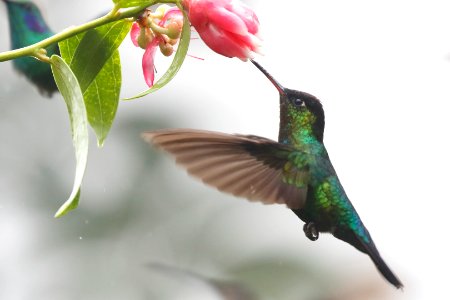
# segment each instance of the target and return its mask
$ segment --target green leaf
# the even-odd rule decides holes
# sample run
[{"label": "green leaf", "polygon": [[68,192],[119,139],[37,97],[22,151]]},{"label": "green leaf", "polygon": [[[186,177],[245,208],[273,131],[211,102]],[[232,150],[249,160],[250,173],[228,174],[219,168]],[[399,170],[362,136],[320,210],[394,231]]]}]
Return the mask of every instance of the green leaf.
[{"label": "green leaf", "polygon": [[67,39],[64,40],[58,43],[58,44],[60,51],[61,56],[65,61],[68,65],[70,65],[74,56],[76,50],[80,42],[83,38],[86,32],[83,32],[71,38]]},{"label": "green leaf", "polygon": [[113,0],[114,3],[118,5],[122,8],[132,7],[141,6],[150,6],[158,2],[159,1],[140,0]]},{"label": "green leaf", "polygon": [[85,101],[89,123],[96,134],[99,146],[102,146],[111,127],[117,111],[121,85],[121,69],[120,58],[117,49],[129,31],[131,26],[131,22],[122,20],[95,28],[59,43],[61,54],[64,59],[69,65],[78,79]]},{"label": "green leaf", "polygon": [[96,134],[99,146],[102,146],[112,125],[118,108],[122,77],[119,51],[117,49],[105,64],[102,69],[88,88],[83,94],[87,111],[88,111],[88,119],[91,126]]},{"label": "green leaf", "polygon": [[121,20],[92,29],[86,32],[80,40],[76,36],[72,41],[72,37],[68,42],[70,48],[75,48],[72,57],[65,57],[63,52],[63,57],[70,66],[73,72],[79,80],[80,87],[83,92],[87,89],[107,61],[122,42],[129,31],[131,26],[131,22]]},{"label": "green leaf", "polygon": [[173,60],[170,66],[164,75],[149,89],[133,97],[122,99],[125,100],[131,100],[135,99],[140,98],[147,95],[160,89],[170,82],[175,76],[181,67],[186,56],[188,49],[190,41],[190,35],[191,33],[190,28],[190,24],[187,17],[186,12],[183,11],[183,19],[184,19],[182,32],[180,40],[177,51]]},{"label": "green leaf", "polygon": [[80,195],[80,189],[87,162],[88,150],[88,138],[87,117],[85,105],[83,100],[83,96],[77,79],[71,69],[62,58],[56,55],[52,55],[50,59],[52,71],[57,85],[66,103],[69,115],[76,158],[76,169],[74,182],[72,191],[68,199],[59,209],[54,216],[59,218],[78,206]]}]

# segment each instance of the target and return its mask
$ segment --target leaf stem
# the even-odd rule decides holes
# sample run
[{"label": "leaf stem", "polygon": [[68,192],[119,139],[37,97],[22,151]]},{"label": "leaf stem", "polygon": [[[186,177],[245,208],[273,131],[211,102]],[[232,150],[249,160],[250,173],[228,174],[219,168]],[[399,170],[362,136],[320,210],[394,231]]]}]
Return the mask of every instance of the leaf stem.
[{"label": "leaf stem", "polygon": [[41,49],[37,49],[33,55],[34,57],[43,62],[50,63],[50,59],[47,55],[47,50],[44,48],[39,48]]},{"label": "leaf stem", "polygon": [[116,4],[110,12],[104,16],[78,26],[72,26],[50,37],[39,42],[26,47],[0,53],[0,62],[14,59],[25,56],[32,56],[43,61],[49,61],[42,55],[43,53],[38,49],[43,49],[49,46],[88,30],[103,25],[119,20],[134,17],[146,8],[157,3],[173,3],[179,5],[181,0],[150,0],[144,4],[129,8],[122,8]]}]

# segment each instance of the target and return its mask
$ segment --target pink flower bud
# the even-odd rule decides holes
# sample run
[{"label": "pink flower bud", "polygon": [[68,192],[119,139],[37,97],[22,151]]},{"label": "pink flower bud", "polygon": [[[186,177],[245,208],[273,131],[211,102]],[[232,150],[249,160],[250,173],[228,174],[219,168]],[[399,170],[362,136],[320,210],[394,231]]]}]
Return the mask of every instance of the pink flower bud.
[{"label": "pink flower bud", "polygon": [[161,52],[164,56],[171,56],[173,54],[174,50],[173,46],[171,44],[167,43],[163,40],[162,39],[159,43],[159,47]]},{"label": "pink flower bud", "polygon": [[153,33],[152,32],[149,28],[145,27],[141,27],[140,30],[140,32],[137,38],[137,42],[140,48],[141,47],[142,49],[146,49],[147,47],[152,41],[154,37]]},{"label": "pink flower bud", "polygon": [[[142,67],[145,81],[149,87],[153,86],[155,76],[154,71],[154,64],[155,56],[158,45],[163,55],[168,56],[172,55],[174,51],[173,45],[175,45],[178,41],[180,36],[183,23],[183,15],[179,8],[162,5],[156,10],[157,19],[152,17],[150,10],[145,10],[133,24],[130,33],[131,40],[136,47],[144,48],[145,50],[142,60]],[[160,32],[156,28],[152,27],[152,22],[157,22],[156,26],[162,27],[162,31],[167,29],[168,36]]]},{"label": "pink flower bud", "polygon": [[183,5],[188,12],[189,19],[192,25],[197,31],[203,41],[214,51],[222,55],[229,57],[236,57],[244,61],[253,57],[253,52],[258,52],[261,42],[257,35],[259,28],[259,22],[255,13],[247,6],[238,0],[183,0]]},{"label": "pink flower bud", "polygon": [[167,36],[171,39],[179,39],[181,34],[183,23],[184,22],[180,19],[176,19],[174,20],[168,24],[166,28],[168,29]]}]

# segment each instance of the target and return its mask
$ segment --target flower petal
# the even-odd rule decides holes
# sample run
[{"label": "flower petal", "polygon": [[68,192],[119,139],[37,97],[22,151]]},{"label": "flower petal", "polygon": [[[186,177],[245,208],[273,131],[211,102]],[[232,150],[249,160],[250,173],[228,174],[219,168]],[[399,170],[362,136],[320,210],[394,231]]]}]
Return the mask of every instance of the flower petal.
[{"label": "flower petal", "polygon": [[130,37],[133,43],[136,47],[139,47],[138,41],[138,37],[140,33],[140,28],[139,24],[135,22],[132,26],[130,32]]},{"label": "flower petal", "polygon": [[145,51],[142,60],[142,67],[145,81],[149,87],[152,87],[154,83],[154,76],[155,78],[154,69],[154,60],[156,51],[159,41],[159,39],[155,38],[148,46]]},{"label": "flower petal", "polygon": [[222,7],[216,7],[206,12],[208,18],[210,22],[215,24],[215,26],[227,31],[237,34],[242,35],[247,35],[248,31],[247,27],[244,21],[237,15],[233,13]]},{"label": "flower petal", "polygon": [[193,0],[189,1],[186,2],[189,2],[189,7],[188,16],[192,26],[193,26],[197,29],[199,27],[203,27],[207,24],[209,20],[206,16],[206,12],[210,10],[214,9],[215,5],[214,2],[206,1],[198,1]]},{"label": "flower petal", "polygon": [[248,35],[233,35],[233,38],[239,41],[238,43],[243,44],[244,44],[254,52],[258,52],[262,44],[260,39],[257,37],[251,34],[246,34]]},{"label": "flower petal", "polygon": [[259,21],[254,11],[249,7],[243,3],[239,1],[231,1],[230,5],[227,5],[226,8],[227,9],[231,11],[239,17],[245,24],[247,28],[248,32],[249,32],[254,35],[258,33],[259,27]]},{"label": "flower petal", "polygon": [[196,30],[204,42],[214,51],[227,57],[236,57],[244,61],[253,57],[254,52],[259,52],[261,41],[257,36],[259,29],[259,22],[255,13],[247,6],[239,0],[184,0],[183,5],[188,7],[190,23]]},{"label": "flower petal", "polygon": [[227,57],[237,57],[243,60],[245,60],[250,57],[248,48],[243,41],[236,39],[233,34],[221,30],[216,27],[211,23],[206,29],[199,33],[203,41],[207,44],[209,48],[218,53]]},{"label": "flower petal", "polygon": [[160,26],[164,26],[167,20],[172,19],[176,19],[178,18],[182,20],[183,19],[183,15],[181,11],[178,7],[172,7],[166,11],[165,14],[161,20],[158,25]]}]

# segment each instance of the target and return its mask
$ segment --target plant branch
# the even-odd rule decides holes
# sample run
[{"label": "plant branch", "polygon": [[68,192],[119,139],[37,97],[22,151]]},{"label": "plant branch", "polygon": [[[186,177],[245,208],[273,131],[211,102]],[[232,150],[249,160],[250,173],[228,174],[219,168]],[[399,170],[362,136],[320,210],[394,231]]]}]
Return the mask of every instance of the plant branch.
[{"label": "plant branch", "polygon": [[81,25],[70,27],[50,37],[39,42],[26,47],[0,53],[0,62],[14,59],[25,56],[32,56],[42,60],[42,54],[39,50],[81,33],[97,27],[103,25],[119,20],[133,17],[137,15],[146,8],[157,3],[172,3],[179,4],[179,0],[150,0],[143,5],[129,8],[120,8],[117,4],[107,15]]}]

